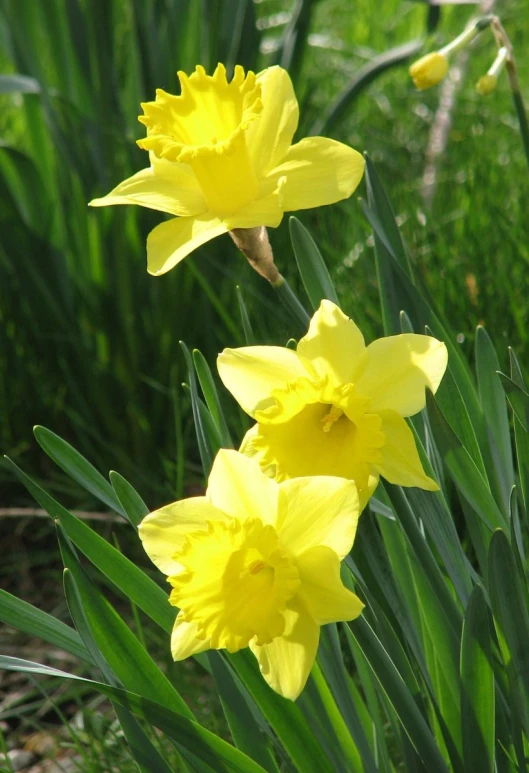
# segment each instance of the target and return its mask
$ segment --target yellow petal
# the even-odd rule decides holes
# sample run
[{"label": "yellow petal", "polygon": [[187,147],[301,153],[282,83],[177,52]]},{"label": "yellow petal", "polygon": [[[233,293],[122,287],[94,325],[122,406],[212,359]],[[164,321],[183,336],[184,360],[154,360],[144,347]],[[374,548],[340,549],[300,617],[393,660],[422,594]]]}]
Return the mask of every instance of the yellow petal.
[{"label": "yellow petal", "polygon": [[214,507],[206,497],[193,497],[167,505],[146,516],[139,526],[139,535],[146,553],[156,566],[166,575],[172,575],[178,573],[181,565],[173,559],[173,555],[182,549],[187,533],[207,528],[207,520],[225,520],[226,516]]},{"label": "yellow petal", "polygon": [[294,700],[298,697],[305,685],[316,657],[319,639],[319,628],[317,624],[300,603],[293,600],[289,604],[285,613],[285,630],[282,636],[278,636],[271,643],[259,646],[250,641],[250,647],[258,661],[261,673],[271,688],[287,699]]},{"label": "yellow petal", "polygon": [[214,507],[243,522],[249,518],[258,518],[265,524],[275,525],[277,519],[279,496],[279,487],[277,483],[268,477],[262,472],[258,463],[236,451],[223,449],[219,451],[215,459],[208,481],[207,495]]},{"label": "yellow petal", "polygon": [[427,386],[435,393],[447,367],[447,350],[445,344],[430,336],[409,334],[380,338],[367,346],[367,358],[364,372],[356,384],[358,393],[370,398],[370,411],[376,413],[386,409],[393,410],[403,416],[412,416],[425,407],[425,387]]},{"label": "yellow petal", "polygon": [[[92,199],[90,206],[98,207],[110,205],[137,205],[179,216],[189,216],[203,214],[206,210],[206,205],[202,193],[190,167],[186,165],[167,162],[158,162],[155,167],[150,167],[139,172],[122,182],[107,195],[101,198]],[[171,170],[166,169],[171,166]]]},{"label": "yellow petal", "polygon": [[355,371],[365,350],[364,338],[361,332],[354,322],[345,315],[335,304],[328,300],[323,300],[319,308],[312,317],[307,335],[298,342],[297,353],[309,371],[319,378],[329,376],[335,385],[347,384],[353,381]]},{"label": "yellow petal", "polygon": [[227,226],[220,220],[209,213],[195,217],[174,218],[157,226],[149,235],[147,241],[147,250],[148,272],[153,275],[160,275],[166,273],[190,253],[208,241],[228,231]]},{"label": "yellow petal", "polygon": [[352,620],[359,616],[365,606],[358,597],[343,585],[340,575],[340,561],[337,554],[327,547],[319,546],[311,549],[296,558],[296,563],[300,577],[301,583],[296,593],[297,597],[301,599],[306,609],[319,625],[335,622]]},{"label": "yellow petal", "polygon": [[299,115],[298,105],[290,78],[286,70],[278,66],[274,66],[266,69],[257,75],[256,84],[261,87],[261,97],[263,105],[263,110],[257,119],[247,128],[247,143],[255,171],[259,177],[264,177],[270,170],[281,162],[288,150],[297,127]]},{"label": "yellow petal", "polygon": [[382,420],[381,430],[385,436],[387,442],[380,450],[382,457],[382,463],[375,465],[381,475],[391,483],[403,486],[413,486],[423,489],[433,491],[439,490],[437,483],[426,475],[420,460],[413,435],[405,420],[396,412],[387,410],[379,413]]},{"label": "yellow petal", "polygon": [[307,373],[303,367],[296,353],[284,347],[268,346],[253,346],[234,349],[225,349],[218,357],[217,364],[220,377],[224,384],[247,413],[251,416],[257,410],[274,404],[272,390],[285,389],[288,384],[300,378],[307,377]]},{"label": "yellow petal", "polygon": [[185,622],[181,614],[179,614],[175,621],[171,636],[171,653],[174,660],[177,661],[183,660],[193,655],[206,650],[210,648],[209,640],[197,637],[197,624]]},{"label": "yellow petal", "polygon": [[272,170],[269,176],[278,179],[285,175],[286,181],[282,191],[285,211],[293,211],[331,204],[349,197],[357,187],[362,178],[365,162],[361,154],[344,144],[322,137],[311,137],[302,140],[291,147],[279,166]]},{"label": "yellow petal", "polygon": [[436,51],[427,54],[412,64],[409,71],[411,77],[417,90],[423,90],[435,85],[445,78],[448,72],[449,66],[447,58],[440,52]]},{"label": "yellow petal", "polygon": [[311,548],[322,545],[332,549],[341,559],[350,552],[355,537],[359,513],[359,499],[355,483],[346,479],[323,476],[293,478],[280,483],[280,515],[276,526],[281,543],[292,555],[297,556]]},{"label": "yellow petal", "polygon": [[224,219],[229,230],[236,228],[252,228],[261,226],[272,227],[277,227],[280,223],[284,215],[282,190],[285,178],[280,178],[276,186],[264,183],[260,183],[258,193],[258,197],[243,207],[233,214],[225,216]]}]

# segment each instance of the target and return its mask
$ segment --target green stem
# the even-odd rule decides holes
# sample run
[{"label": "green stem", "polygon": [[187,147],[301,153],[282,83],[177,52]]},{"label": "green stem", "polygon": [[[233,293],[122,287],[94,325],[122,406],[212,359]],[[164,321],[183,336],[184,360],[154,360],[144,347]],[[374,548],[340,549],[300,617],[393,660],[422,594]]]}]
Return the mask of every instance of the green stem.
[{"label": "green stem", "polygon": [[283,276],[279,275],[278,279],[271,284],[276,291],[281,301],[292,317],[295,320],[306,330],[310,322],[310,318],[307,312]]},{"label": "green stem", "polygon": [[512,93],[513,100],[519,124],[522,141],[528,165],[529,165],[529,124],[522,96],[520,91],[517,73],[516,66],[513,60],[510,57],[506,62],[506,68]]}]

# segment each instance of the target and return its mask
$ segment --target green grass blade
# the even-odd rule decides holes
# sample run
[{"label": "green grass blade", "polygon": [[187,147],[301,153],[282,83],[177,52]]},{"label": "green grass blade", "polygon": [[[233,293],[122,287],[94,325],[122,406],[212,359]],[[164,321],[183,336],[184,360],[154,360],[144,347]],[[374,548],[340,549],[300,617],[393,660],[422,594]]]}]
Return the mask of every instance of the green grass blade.
[{"label": "green grass blade", "polygon": [[134,527],[137,527],[143,518],[149,513],[149,509],[141,497],[127,480],[117,472],[110,471],[109,476],[112,487],[126,516]]},{"label": "green grass blade", "polygon": [[495,696],[494,673],[491,650],[491,634],[488,610],[482,590],[479,586],[475,586],[466,611],[461,644],[461,715],[464,761],[466,770],[478,770],[484,773],[495,773]]},{"label": "green grass blade", "polygon": [[293,216],[289,218],[290,236],[297,264],[307,295],[314,310],[319,307],[321,300],[326,299],[339,305],[337,294],[327,267],[317,246],[309,232],[297,218]]},{"label": "green grass blade", "polygon": [[190,753],[208,766],[207,771],[217,773],[266,773],[263,768],[238,750],[195,722],[135,693],[80,677],[60,670],[29,661],[7,656],[0,656],[0,669],[18,672],[72,679],[90,686],[116,703],[129,709],[132,713],[157,727]]},{"label": "green grass blade", "polygon": [[69,626],[45,612],[3,590],[0,589],[0,621],[32,636],[37,637],[60,649],[65,651],[84,661],[91,663],[92,659],[77,632]]},{"label": "green grass blade", "polygon": [[87,460],[68,443],[51,431],[41,426],[35,426],[34,434],[40,446],[53,461],[84,488],[108,506],[120,514],[124,515],[122,508],[110,484]]}]

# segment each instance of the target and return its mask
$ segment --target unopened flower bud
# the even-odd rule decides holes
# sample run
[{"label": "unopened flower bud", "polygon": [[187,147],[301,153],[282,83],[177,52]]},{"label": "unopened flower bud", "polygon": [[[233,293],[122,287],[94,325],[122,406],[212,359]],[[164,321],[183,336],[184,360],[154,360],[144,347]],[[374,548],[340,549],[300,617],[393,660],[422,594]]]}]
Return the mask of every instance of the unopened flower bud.
[{"label": "unopened flower bud", "polygon": [[488,95],[494,91],[497,85],[497,78],[495,75],[491,75],[487,73],[479,79],[476,85],[476,91],[482,96]]},{"label": "unopened flower bud", "polygon": [[508,52],[506,46],[499,49],[496,58],[486,74],[479,79],[476,85],[476,91],[483,96],[487,95],[493,92],[496,87],[498,79],[498,75],[501,71],[507,58]]},{"label": "unopened flower bud", "polygon": [[413,64],[409,69],[409,73],[417,90],[424,90],[437,84],[444,79],[448,72],[448,60],[441,52],[433,52],[424,56]]}]

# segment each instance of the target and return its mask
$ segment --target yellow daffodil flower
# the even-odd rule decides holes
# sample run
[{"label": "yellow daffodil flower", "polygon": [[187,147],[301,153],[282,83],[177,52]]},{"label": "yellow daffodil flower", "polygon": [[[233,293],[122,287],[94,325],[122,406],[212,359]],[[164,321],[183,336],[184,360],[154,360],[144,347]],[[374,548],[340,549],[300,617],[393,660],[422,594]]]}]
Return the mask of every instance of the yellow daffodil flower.
[{"label": "yellow daffodil flower", "polygon": [[167,272],[200,245],[230,230],[279,225],[284,213],[333,203],[350,196],[360,182],[364,168],[364,160],[358,152],[343,144],[323,137],[310,137],[291,145],[298,122],[298,105],[288,73],[276,65],[256,75],[236,65],[232,81],[228,82],[224,65],[219,64],[211,77],[201,65],[189,76],[180,71],[181,96],[174,96],[158,88],[155,101],[141,104],[145,114],[138,119],[147,127],[147,138],[137,141],[140,147],[150,152],[150,166],[124,181],[106,196],[89,202],[93,206],[136,204],[177,216],[153,229],[147,240],[148,271],[156,276]]},{"label": "yellow daffodil flower", "polygon": [[263,474],[255,462],[235,451],[221,450],[216,457],[209,479],[206,495],[186,499],[166,506],[147,516],[140,525],[139,533],[147,554],[173,586],[169,601],[180,608],[172,633],[171,649],[174,660],[180,660],[207,649],[226,649],[232,653],[248,645],[258,661],[263,677],[275,691],[293,701],[302,691],[316,656],[320,625],[357,618],[364,606],[357,596],[343,586],[340,577],[340,561],[349,553],[354,540],[359,513],[358,495],[354,482],[332,477],[304,478],[278,483]]},{"label": "yellow daffodil flower", "polygon": [[443,343],[430,336],[409,334],[380,338],[366,347],[361,331],[334,303],[324,300],[311,320],[307,335],[298,342],[297,351],[276,346],[256,346],[224,350],[217,360],[220,377],[242,407],[257,423],[245,436],[240,451],[257,459],[266,472],[281,481],[299,476],[333,475],[356,480],[362,509],[377,486],[380,474],[391,483],[438,491],[438,485],[424,473],[411,430],[404,419],[419,412],[425,406],[425,386],[435,392],[446,369],[448,351]]}]

